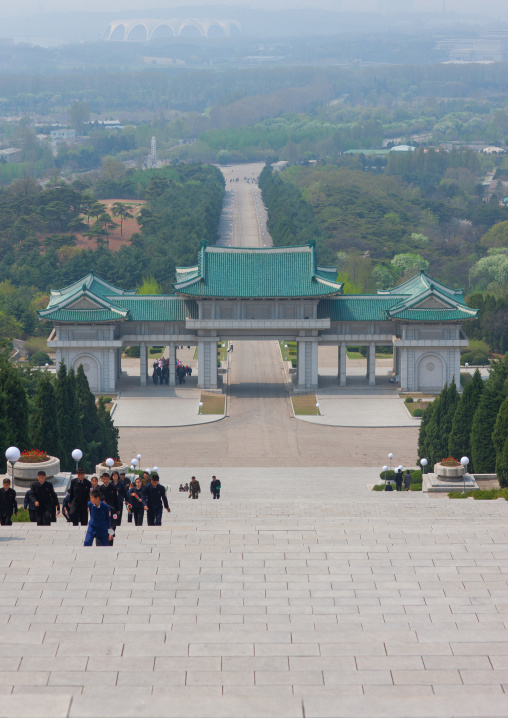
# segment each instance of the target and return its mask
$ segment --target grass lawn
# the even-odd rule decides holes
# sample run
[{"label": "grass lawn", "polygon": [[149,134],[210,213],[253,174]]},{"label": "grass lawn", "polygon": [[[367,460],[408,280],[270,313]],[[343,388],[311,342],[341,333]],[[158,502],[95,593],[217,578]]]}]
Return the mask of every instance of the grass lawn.
[{"label": "grass lawn", "polygon": [[458,491],[448,493],[448,497],[452,499],[460,499],[472,497],[476,500],[495,500],[501,497],[508,501],[508,487],[503,489],[493,489],[470,491],[463,494]]},{"label": "grass lawn", "polygon": [[[360,351],[359,352],[357,348],[354,347],[350,348],[346,348],[346,354],[349,359],[364,359],[366,362],[366,356],[363,356]],[[377,359],[389,359],[393,358],[393,353],[382,353],[376,351],[375,355]]]},{"label": "grass lawn", "polygon": [[157,359],[162,358],[162,357],[164,353],[165,347],[158,347],[158,351],[152,352],[153,347],[149,347],[148,350],[148,360],[152,359],[152,363]]},{"label": "grass lawn", "polygon": [[221,415],[225,413],[225,396],[221,394],[215,394],[201,393],[200,402],[202,402],[204,406],[199,407],[199,414],[206,414]]},{"label": "grass lawn", "polygon": [[415,402],[417,401],[410,403],[405,403],[405,405],[409,412],[410,412],[412,416],[413,414],[416,409],[420,409],[424,410],[429,406],[431,402],[422,401],[420,402]]},{"label": "grass lawn", "polygon": [[291,400],[292,400],[293,408],[296,415],[321,415],[320,410],[316,406],[317,398],[314,394],[310,395],[293,396]]},{"label": "grass lawn", "polygon": [[297,343],[289,341],[290,342],[279,341],[283,361],[292,361],[296,362],[297,354]]}]

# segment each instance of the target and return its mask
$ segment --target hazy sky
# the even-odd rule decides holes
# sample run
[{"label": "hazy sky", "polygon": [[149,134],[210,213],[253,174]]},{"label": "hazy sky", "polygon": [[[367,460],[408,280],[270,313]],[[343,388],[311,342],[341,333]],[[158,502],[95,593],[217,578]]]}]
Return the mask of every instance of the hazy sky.
[{"label": "hazy sky", "polygon": [[[234,15],[234,7],[246,7],[272,9],[283,9],[311,7],[332,10],[339,9],[373,11],[379,0],[232,0],[221,3],[216,1],[198,0],[89,0],[85,3],[80,0],[18,0],[14,3],[10,0],[0,0],[0,16],[4,17],[36,12],[65,11],[110,11],[121,16],[124,10],[138,10],[141,17],[144,9],[179,7],[205,5],[222,5],[228,8],[230,16]],[[417,10],[441,10],[444,2],[450,12],[464,12],[487,15],[508,15],[508,0],[437,0],[380,0],[386,5],[398,9],[412,3]]]}]

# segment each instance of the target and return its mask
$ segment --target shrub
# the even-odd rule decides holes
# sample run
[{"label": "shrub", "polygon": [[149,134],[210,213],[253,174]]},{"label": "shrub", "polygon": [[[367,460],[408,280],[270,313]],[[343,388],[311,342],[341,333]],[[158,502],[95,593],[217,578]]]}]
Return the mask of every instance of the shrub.
[{"label": "shrub", "polygon": [[149,353],[152,354],[157,354],[161,353],[164,349],[164,347],[162,347],[152,346],[151,348],[150,346]]},{"label": "shrub", "polygon": [[489,360],[487,354],[481,351],[475,351],[473,352],[467,352],[462,355],[460,361],[463,366],[467,363],[471,365],[477,366],[484,366],[489,364]]},{"label": "shrub", "polygon": [[18,512],[17,515],[13,515],[12,518],[12,522],[28,522],[30,521],[29,514],[28,510],[26,510],[22,508],[18,508]]},{"label": "shrub", "polygon": [[413,397],[408,397],[405,399],[405,403],[407,404],[415,402],[414,401]]},{"label": "shrub", "polygon": [[422,417],[424,412],[424,410],[420,408],[418,408],[413,411],[413,417]]},{"label": "shrub", "polygon": [[140,347],[138,346],[131,346],[126,348],[125,352],[125,356],[131,358],[139,358],[140,356]]},{"label": "shrub", "polygon": [[43,366],[46,364],[52,365],[53,362],[47,353],[42,351],[38,351],[30,356],[29,363],[34,366]]},{"label": "shrub", "polygon": [[384,480],[388,480],[393,481],[395,480],[395,473],[397,473],[393,470],[388,470],[385,472],[381,472],[380,474],[380,478]]}]

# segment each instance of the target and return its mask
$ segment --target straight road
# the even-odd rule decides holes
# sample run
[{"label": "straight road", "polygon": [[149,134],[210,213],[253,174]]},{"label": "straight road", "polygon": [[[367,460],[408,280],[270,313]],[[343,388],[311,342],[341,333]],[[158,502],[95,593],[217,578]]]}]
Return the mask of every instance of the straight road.
[{"label": "straight road", "polygon": [[[279,350],[276,341],[234,342],[234,352],[230,356],[228,415],[222,422],[198,426],[154,429],[122,428],[120,436],[120,456],[133,456],[138,453],[155,457],[158,466],[277,467],[383,466],[389,451],[393,451],[403,465],[413,465],[416,459],[417,427],[395,429],[339,428],[309,424],[293,418],[284,382]],[[227,194],[220,230],[220,245],[241,247],[256,246],[273,246],[266,229],[266,212],[262,204],[260,191],[255,181],[263,167],[262,163],[224,167]]]}]

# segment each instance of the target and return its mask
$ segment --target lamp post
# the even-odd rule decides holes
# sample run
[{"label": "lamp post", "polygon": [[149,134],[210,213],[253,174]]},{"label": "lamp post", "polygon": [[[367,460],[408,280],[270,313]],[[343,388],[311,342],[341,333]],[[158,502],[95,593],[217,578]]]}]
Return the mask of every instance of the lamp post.
[{"label": "lamp post", "polygon": [[11,488],[14,484],[14,467],[15,463],[20,459],[21,453],[19,449],[15,445],[7,448],[5,452],[5,456],[7,460],[11,465]]},{"label": "lamp post", "polygon": [[83,457],[83,453],[80,449],[77,449],[73,450],[71,455],[73,459],[76,463],[76,473],[77,475],[78,464],[82,458]]},{"label": "lamp post", "polygon": [[428,463],[428,462],[426,458],[422,458],[420,461],[420,465],[421,465],[423,470],[423,474],[425,474],[425,468]]},{"label": "lamp post", "polygon": [[320,411],[319,410],[320,405],[318,401],[316,404],[316,415],[319,415]]},{"label": "lamp post", "polygon": [[107,458],[105,462],[109,470],[110,470],[113,468],[114,464],[114,460],[111,458]]},{"label": "lamp post", "polygon": [[142,456],[143,455],[139,454],[138,453],[137,458],[139,466],[140,468],[141,466],[141,460]]},{"label": "lamp post", "polygon": [[199,403],[199,413],[200,415],[202,410],[203,404],[203,403],[201,400]]},{"label": "lamp post", "polygon": [[131,468],[134,473],[136,470],[137,465],[138,467],[138,462],[137,458],[133,458],[131,461]]},{"label": "lamp post", "polygon": [[462,494],[466,494],[466,473],[467,467],[470,461],[468,457],[464,456],[463,456],[460,461],[461,465],[462,465],[464,470],[463,479],[463,490]]},{"label": "lamp post", "polygon": [[159,469],[159,467],[155,466],[153,468],[153,472],[156,473],[158,473]]},{"label": "lamp post", "polygon": [[388,468],[385,464],[382,468],[382,470],[384,474],[384,482],[386,488],[386,473],[388,469]]},{"label": "lamp post", "polygon": [[393,453],[390,452],[388,455],[389,461],[389,468],[391,472],[391,462],[393,457]]}]

